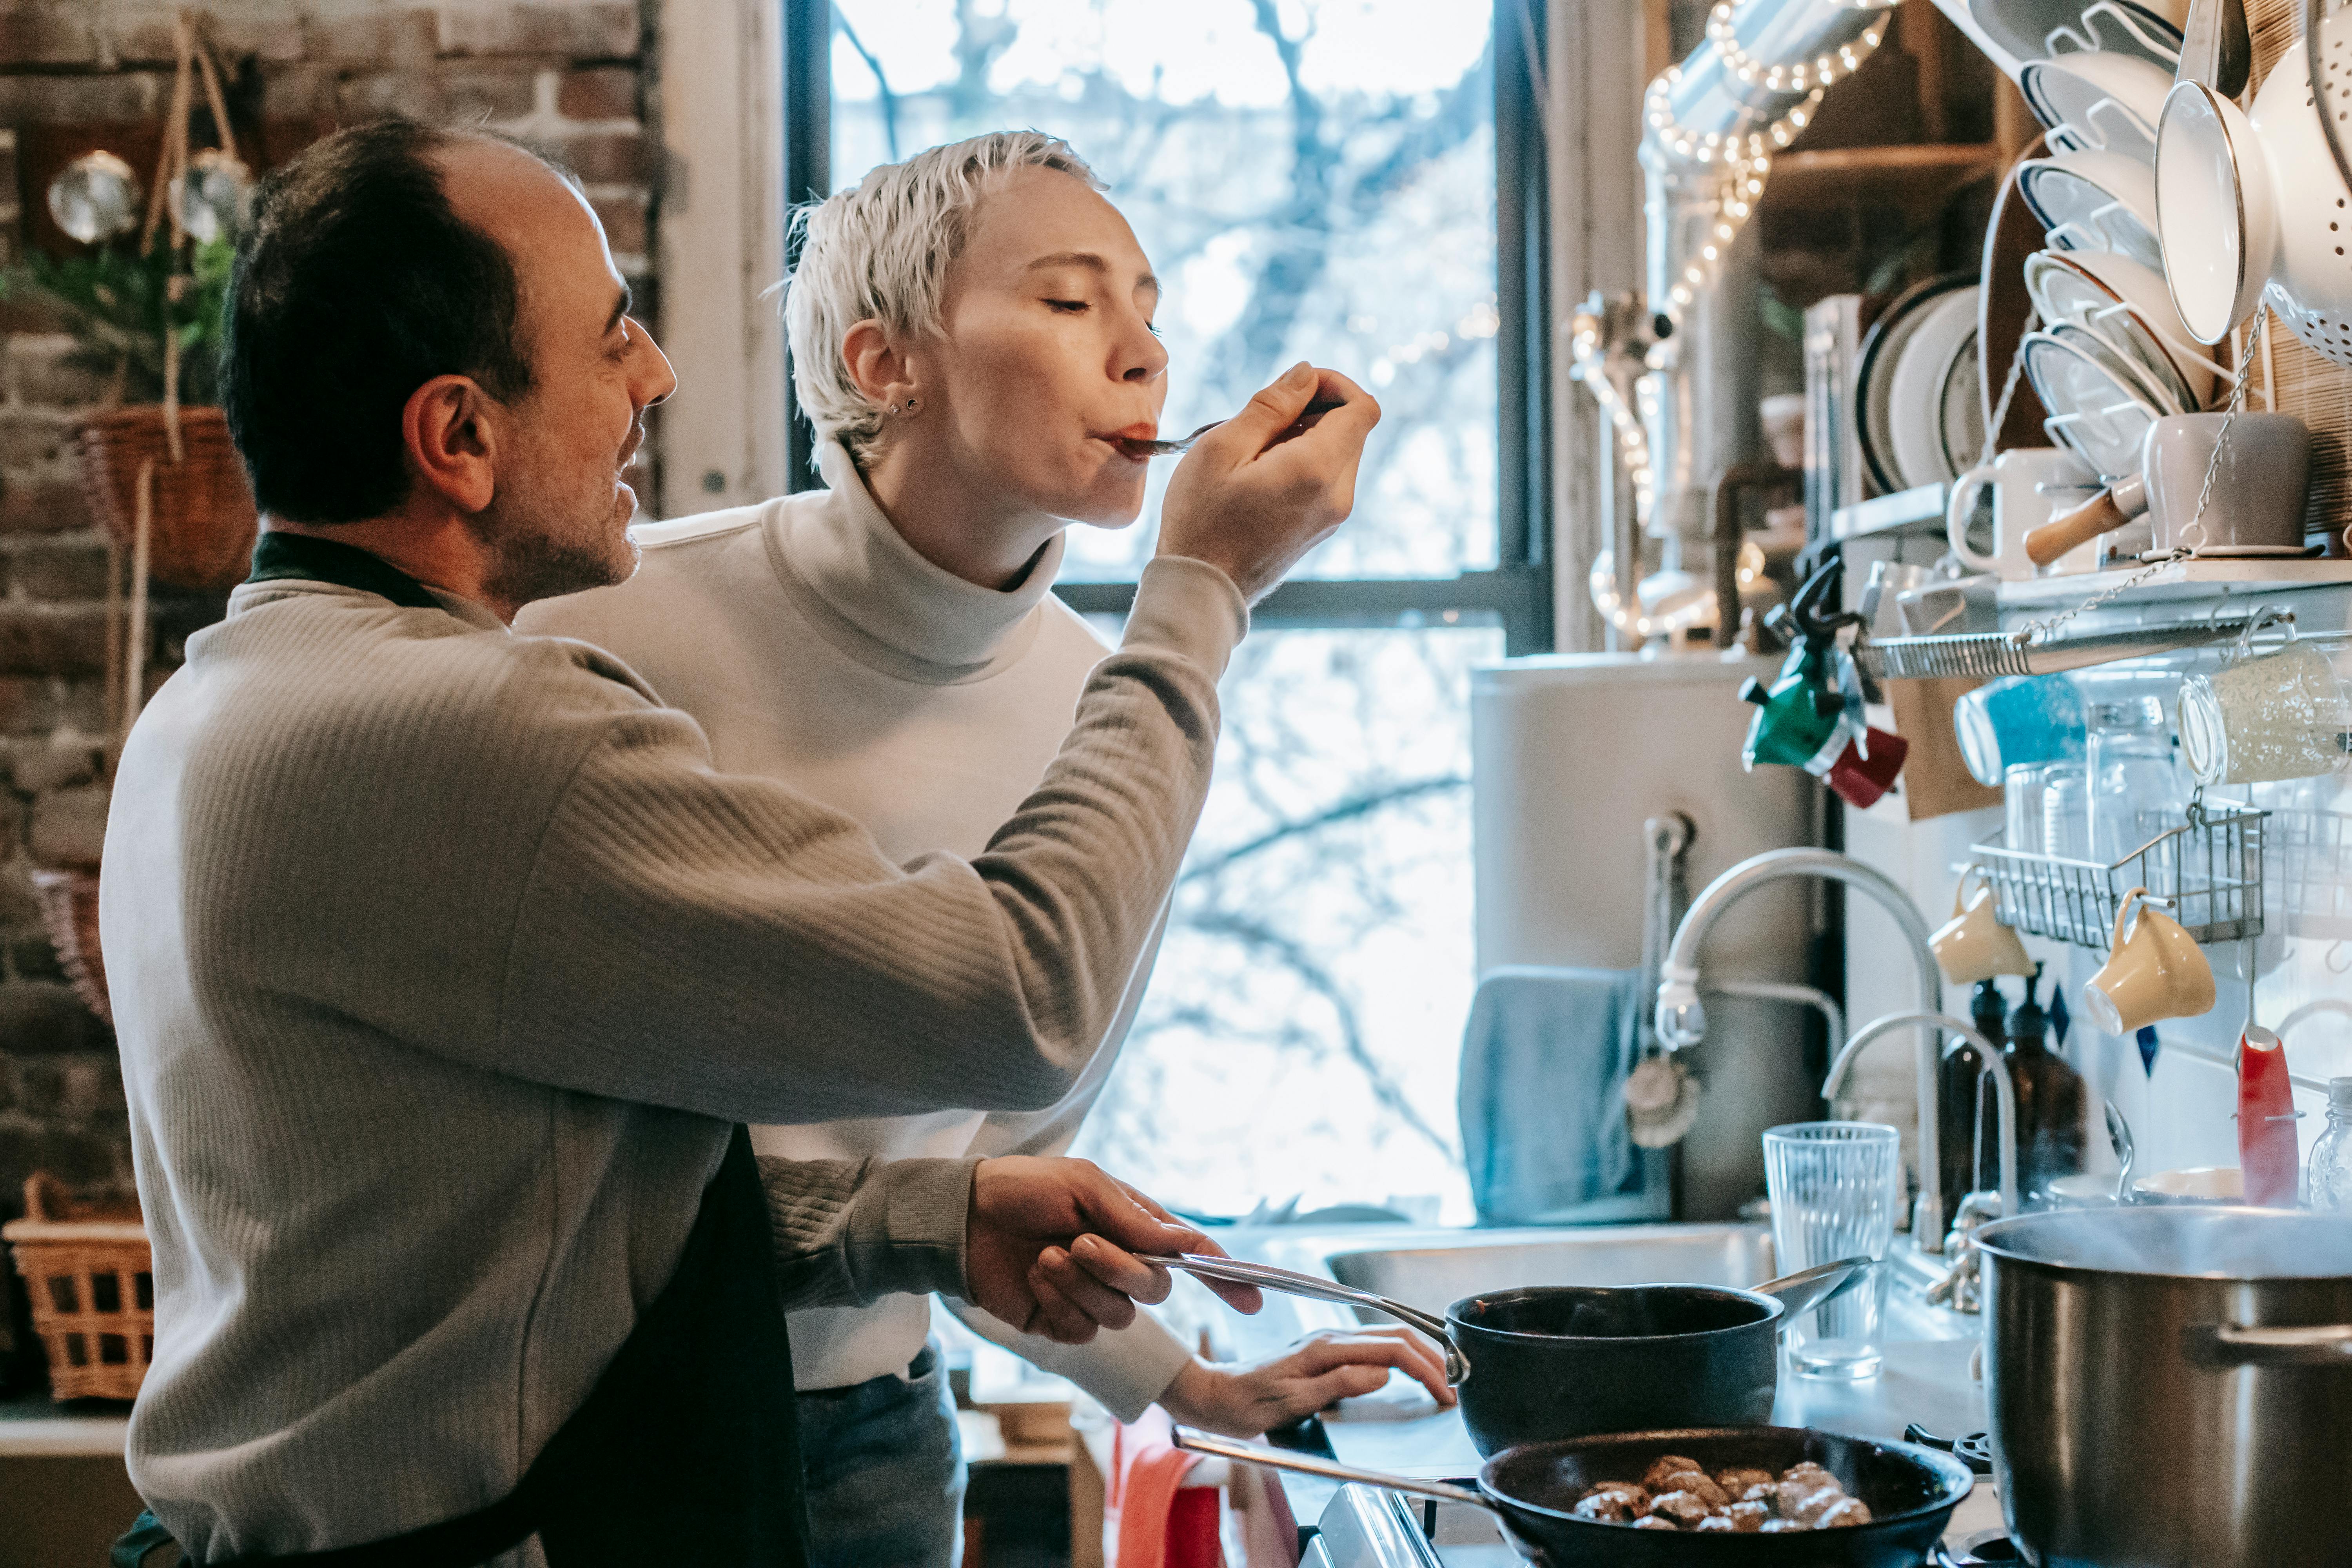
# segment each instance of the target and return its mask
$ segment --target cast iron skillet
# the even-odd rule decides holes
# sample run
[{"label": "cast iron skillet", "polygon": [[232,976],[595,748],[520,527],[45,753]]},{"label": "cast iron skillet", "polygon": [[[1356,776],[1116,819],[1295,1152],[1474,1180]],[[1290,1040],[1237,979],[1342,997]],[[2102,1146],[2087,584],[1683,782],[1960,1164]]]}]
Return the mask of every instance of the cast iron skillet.
[{"label": "cast iron skillet", "polygon": [[[1545,1568],[1917,1568],[1943,1535],[1953,1510],[1969,1493],[1975,1479],[1966,1466],[1948,1455],[1914,1445],[1843,1436],[1812,1429],[1758,1426],[1641,1432],[1532,1444],[1509,1448],[1486,1459],[1475,1491],[1440,1482],[1407,1479],[1180,1429],[1176,1446],[1204,1454],[1479,1507],[1496,1518],[1522,1557]],[[1604,1480],[1638,1480],[1654,1460],[1668,1453],[1691,1458],[1710,1474],[1735,1466],[1780,1472],[1805,1459],[1819,1464],[1873,1510],[1871,1524],[1822,1531],[1767,1534],[1664,1532],[1577,1519],[1570,1511],[1587,1488]]]}]

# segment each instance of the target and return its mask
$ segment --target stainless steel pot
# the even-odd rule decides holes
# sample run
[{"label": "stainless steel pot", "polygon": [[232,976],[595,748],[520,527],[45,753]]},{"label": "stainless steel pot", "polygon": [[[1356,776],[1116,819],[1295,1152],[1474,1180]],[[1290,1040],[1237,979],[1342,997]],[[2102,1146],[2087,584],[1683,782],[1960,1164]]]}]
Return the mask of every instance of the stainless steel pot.
[{"label": "stainless steel pot", "polygon": [[2030,1560],[2047,1568],[2261,1568],[2352,1563],[2352,1221],[2320,1215],[2240,1208],[2130,1208],[2025,1215],[1980,1227],[1974,1238],[1984,1258],[1984,1361],[1995,1471],[2009,1530]]}]

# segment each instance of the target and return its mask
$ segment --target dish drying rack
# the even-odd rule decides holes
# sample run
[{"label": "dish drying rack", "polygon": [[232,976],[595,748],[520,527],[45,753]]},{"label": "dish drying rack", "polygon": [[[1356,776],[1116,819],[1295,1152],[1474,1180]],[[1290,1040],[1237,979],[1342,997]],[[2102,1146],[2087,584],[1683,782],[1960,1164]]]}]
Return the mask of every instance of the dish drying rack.
[{"label": "dish drying rack", "polygon": [[2104,951],[2110,946],[2124,898],[2135,888],[2146,888],[2148,900],[2165,909],[2200,944],[2260,936],[2264,916],[2264,832],[2269,812],[2234,805],[2210,805],[2193,799],[2181,826],[2164,832],[2118,861],[2108,864],[2008,848],[2001,831],[1971,847],[1971,854],[1994,893],[1999,919],[2021,931]]}]

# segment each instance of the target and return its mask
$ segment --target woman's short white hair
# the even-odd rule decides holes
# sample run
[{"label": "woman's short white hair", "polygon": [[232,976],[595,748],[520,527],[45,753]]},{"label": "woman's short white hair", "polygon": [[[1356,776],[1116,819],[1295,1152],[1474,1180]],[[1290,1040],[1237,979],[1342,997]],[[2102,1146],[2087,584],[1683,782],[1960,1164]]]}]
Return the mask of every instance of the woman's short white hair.
[{"label": "woman's short white hair", "polygon": [[787,280],[784,306],[798,401],[822,439],[842,439],[862,463],[879,442],[884,410],[861,393],[848,373],[842,348],[848,330],[861,320],[877,319],[894,338],[939,331],[948,272],[970,239],[972,212],[992,182],[1019,168],[1045,168],[1074,175],[1099,192],[1107,187],[1066,142],[1034,130],[992,132],[927,150],[902,163],[876,167],[854,187],[795,210],[791,226],[798,258]]}]

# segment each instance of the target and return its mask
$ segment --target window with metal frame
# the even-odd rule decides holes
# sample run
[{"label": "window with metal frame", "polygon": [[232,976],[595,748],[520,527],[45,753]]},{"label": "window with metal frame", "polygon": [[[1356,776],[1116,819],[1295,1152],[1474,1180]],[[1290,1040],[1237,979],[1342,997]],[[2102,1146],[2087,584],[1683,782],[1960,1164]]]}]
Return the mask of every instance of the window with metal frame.
[{"label": "window with metal frame", "polygon": [[[1260,605],[1227,679],[1217,781],[1178,889],[1152,991],[1080,1148],[1177,1202],[1227,1213],[1268,1195],[1397,1200],[1416,1215],[1468,1217],[1453,1107],[1454,1060],[1472,983],[1467,676],[1473,662],[1549,648],[1553,590],[1543,526],[1549,479],[1543,144],[1534,104],[1541,33],[1529,1],[1320,0],[784,0],[788,194],[807,201],[929,146],[990,130],[1032,126],[1066,138],[1100,175],[1166,285],[1156,323],[1171,353],[1164,431],[1183,432],[1226,413],[1298,358],[1339,368],[1380,396],[1385,417],[1368,449],[1354,519]],[[1056,593],[1113,631],[1151,550],[1163,464],[1140,523],[1125,531],[1075,528]],[[789,445],[793,488],[814,484],[806,423],[795,417]]]}]

